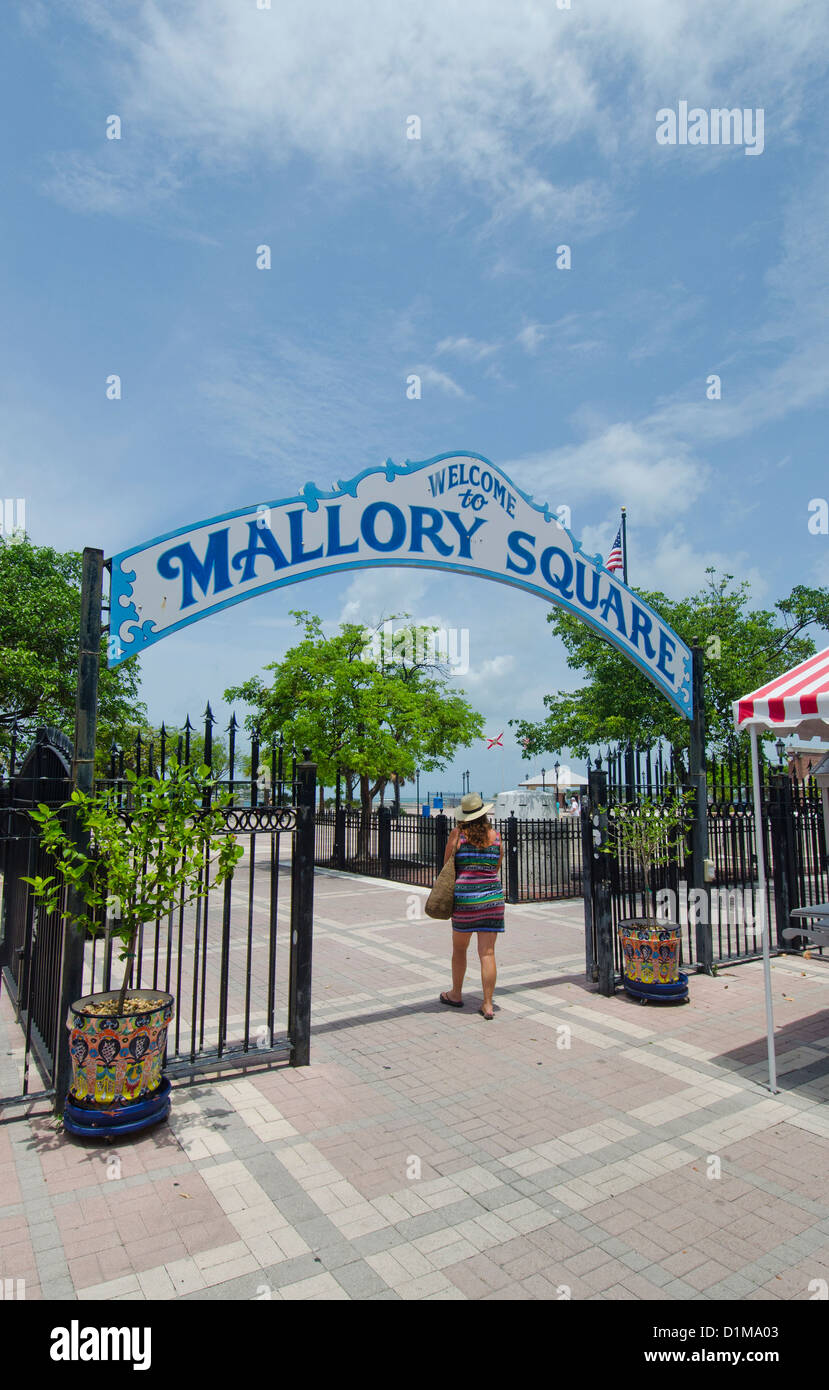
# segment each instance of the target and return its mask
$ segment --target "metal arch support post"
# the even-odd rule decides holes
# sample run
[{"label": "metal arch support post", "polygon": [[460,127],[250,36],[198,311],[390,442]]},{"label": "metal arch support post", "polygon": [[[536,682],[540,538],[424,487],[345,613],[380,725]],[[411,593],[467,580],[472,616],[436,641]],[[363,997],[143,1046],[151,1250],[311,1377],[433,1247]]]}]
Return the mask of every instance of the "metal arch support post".
[{"label": "metal arch support post", "polygon": [[296,802],[297,818],[294,838],[291,881],[291,894],[288,1029],[290,1040],[290,1063],[294,1066],[308,1066],[310,1061],[315,844],[316,764],[310,761],[307,750],[305,759],[296,766]]},{"label": "metal arch support post", "polygon": [[755,911],[755,920],[760,919],[762,928],[763,960],[769,1079],[769,1088],[772,1094],[778,1094],[774,1033],[774,1024],[771,983],[770,940],[770,925],[766,908],[766,872],[757,735],[756,727],[752,725],[750,729],[755,838],[758,878],[758,896]]},{"label": "metal arch support post", "polygon": [[[84,548],[82,566],[81,611],[72,780],[73,788],[90,794],[94,787],[94,776],[100,648],[102,629],[101,611],[104,556],[101,550]],[[62,1111],[71,1078],[71,1059],[69,1051],[69,1034],[65,1024],[70,1005],[83,993],[84,932],[76,929],[67,921],[64,926],[55,1068],[55,1109]],[[67,896],[67,906],[70,912],[83,912],[83,905],[70,890]],[[81,833],[75,824],[72,831],[77,835]]]},{"label": "metal arch support post", "polygon": [[608,842],[608,795],[606,774],[601,771],[588,770],[588,806],[591,865],[592,922],[595,945],[595,968],[599,994],[610,998],[615,994],[616,982],[610,876],[610,862],[603,848]]},{"label": "metal arch support post", "polygon": [[702,912],[698,912],[695,930],[696,964],[697,973],[713,974],[713,948],[710,903],[710,891],[705,879],[705,861],[708,856],[708,798],[705,745],[706,736],[703,675],[704,671],[704,652],[695,642],[692,648],[693,714],[690,729],[689,764],[689,781],[694,797],[694,815],[691,830],[691,887],[703,893]]}]

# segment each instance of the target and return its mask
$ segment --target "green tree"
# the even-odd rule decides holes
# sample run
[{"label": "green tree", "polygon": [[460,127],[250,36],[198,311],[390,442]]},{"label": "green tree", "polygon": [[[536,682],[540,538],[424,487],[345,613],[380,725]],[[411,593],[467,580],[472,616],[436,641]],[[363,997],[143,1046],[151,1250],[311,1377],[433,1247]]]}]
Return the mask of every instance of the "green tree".
[{"label": "green tree", "polygon": [[687,829],[692,812],[692,792],[677,792],[670,801],[657,801],[644,795],[633,803],[601,808],[608,814],[608,839],[599,851],[609,856],[620,857],[622,852],[628,852],[638,868],[643,915],[646,920],[651,920],[648,909],[652,870],[657,867],[664,867],[679,860],[682,835]]},{"label": "green tree", "polygon": [[408,626],[396,632],[393,650],[372,651],[365,626],[342,623],[338,633],[325,637],[320,619],[304,611],[292,612],[304,638],[280,660],[264,667],[274,675],[270,686],[257,676],[224,692],[226,701],[241,700],[254,707],[247,727],[258,726],[263,738],[280,732],[300,750],[310,748],[322,784],[331,786],[339,770],[358,779],[365,837],[374,796],[393,778],[412,780],[416,771],[441,770],[458,748],[467,746],[483,733],[483,717],[472,709],[462,692],[449,688],[441,661],[437,660],[423,637],[433,630]]},{"label": "green tree", "polygon": [[[811,655],[816,645],[804,630],[812,624],[829,628],[829,590],[798,586],[772,610],[750,609],[750,585],[708,568],[708,583],[697,593],[677,601],[658,591],[636,590],[689,645],[698,640],[705,651],[704,690],[708,749],[721,753],[735,747],[731,702]],[[651,744],[663,737],[671,746],[679,765],[684,768],[689,740],[689,722],[677,714],[646,676],[616,649],[574,615],[555,609],[547,617],[568,651],[568,667],[583,673],[586,681],[580,689],[545,696],[546,716],[542,721],[512,720],[527,758],[568,748],[579,757],[587,756],[590,748],[602,743],[627,742]]]},{"label": "green tree", "polygon": [[[103,786],[89,796],[76,789],[61,808],[40,804],[28,813],[38,826],[43,845],[53,857],[56,873],[23,878],[31,885],[33,896],[49,912],[60,911],[61,918],[93,934],[100,932],[106,910],[113,914],[113,932],[122,942],[121,959],[126,963],[116,1011],[123,1015],[125,997],[130,986],[139,927],[182,905],[196,900],[230,876],[244,849],[224,829],[223,809],[229,799],[222,795],[204,805],[215,785],[208,768],[178,767],[174,760],[164,781],[127,770],[128,797],[126,807],[120,807],[115,789]],[[63,888],[73,890],[83,909],[79,912],[63,906]],[[66,821],[66,812],[73,812],[84,835],[80,843]]]},{"label": "green tree", "polygon": [[[33,545],[27,538],[0,541],[0,748],[7,749],[13,726],[53,725],[73,736],[78,658],[82,556],[78,553],[62,553],[51,548]],[[139,675],[137,663],[131,660],[110,671],[106,664],[106,642],[102,638],[99,681],[98,745],[108,750],[113,738],[119,739],[143,717],[144,706],[138,699]]]}]

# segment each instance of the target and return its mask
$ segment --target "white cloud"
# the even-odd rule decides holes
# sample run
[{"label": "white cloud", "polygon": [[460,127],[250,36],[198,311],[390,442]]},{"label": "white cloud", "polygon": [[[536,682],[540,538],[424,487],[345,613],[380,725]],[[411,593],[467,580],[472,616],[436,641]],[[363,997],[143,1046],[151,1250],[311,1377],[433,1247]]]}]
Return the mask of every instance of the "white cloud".
[{"label": "white cloud", "polygon": [[[346,622],[374,624],[393,613],[401,615],[405,613],[416,614],[418,602],[427,591],[429,580],[420,570],[401,568],[397,569],[377,568],[355,572],[349,582],[339,611],[338,622]],[[428,621],[418,614],[416,622]]]},{"label": "white cloud", "polygon": [[534,490],[538,500],[571,507],[575,535],[584,531],[585,508],[600,505],[603,516],[627,504],[647,524],[691,507],[705,489],[708,471],[686,445],[641,426],[621,421],[582,443],[528,455],[502,465],[509,475],[521,479],[525,490]]},{"label": "white cloud", "polygon": [[435,350],[438,355],[448,353],[469,361],[479,361],[488,357],[496,352],[498,345],[483,342],[467,337],[447,337],[440,341]]},{"label": "white cloud", "polygon": [[671,598],[678,599],[705,586],[708,579],[706,569],[713,566],[719,574],[728,573],[750,583],[753,600],[759,603],[766,598],[768,586],[764,573],[756,564],[750,564],[750,555],[748,551],[725,552],[712,548],[705,548],[706,536],[704,523],[689,537],[681,525],[662,531],[652,541],[646,536],[635,552],[635,568],[632,561],[629,582],[635,586],[661,590]]},{"label": "white cloud", "polygon": [[[123,154],[121,142],[102,142],[102,152],[94,157],[74,151],[51,156],[52,172],[42,181],[42,190],[73,212],[106,214],[131,217],[150,214],[169,202],[182,188],[182,181],[174,172],[171,161],[166,167],[148,168],[144,162]],[[212,239],[201,234],[198,239],[205,243],[215,244]]]},{"label": "white cloud", "polygon": [[516,668],[516,657],[512,654],[502,654],[492,658],[488,658],[479,664],[472,663],[469,670],[461,678],[465,685],[473,687],[483,687],[501,681]]},{"label": "white cloud", "polygon": [[[494,223],[523,214],[542,226],[576,224],[583,235],[604,225],[613,204],[606,187],[595,179],[551,177],[551,154],[576,137],[593,143],[615,167],[622,146],[629,162],[666,154],[655,141],[655,111],[684,96],[704,105],[727,98],[761,106],[774,83],[776,124],[768,127],[768,143],[789,130],[806,97],[808,78],[822,70],[827,50],[827,29],[820,7],[807,0],[732,0],[728,7],[701,8],[696,0],[595,0],[568,13],[540,0],[478,0],[461,6],[426,0],[413,7],[379,6],[372,0],[325,0],[264,10],[233,0],[183,0],[171,9],[151,0],[130,0],[115,8],[105,0],[78,0],[77,11],[95,31],[111,87],[134,128],[156,137],[144,162],[146,172],[191,154],[203,170],[257,168],[284,163],[297,155],[313,159],[335,176],[373,165],[433,196],[443,191],[436,174],[484,197]],[[408,116],[421,120],[421,139],[406,139]]]},{"label": "white cloud", "polygon": [[523,347],[525,351],[531,354],[535,353],[546,335],[542,330],[543,326],[539,324],[527,324],[516,336],[516,341]]},{"label": "white cloud", "polygon": [[[264,332],[243,336],[208,354],[197,385],[205,405],[203,427],[212,442],[224,445],[233,456],[250,459],[256,475],[265,475],[265,497],[272,500],[288,478],[290,486],[300,486],[311,477],[320,486],[330,486],[366,464],[367,439],[382,441],[384,413],[389,390],[388,364],[383,365],[376,359],[358,360],[355,351],[338,351],[332,340],[318,345],[313,332]],[[370,382],[379,381],[378,389],[354,389],[359,375]],[[400,400],[405,399],[405,375],[401,372],[398,385]]]},{"label": "white cloud", "polygon": [[422,385],[434,387],[449,396],[457,398],[468,398],[467,394],[451,376],[427,365],[419,365],[413,369],[416,374],[420,376]]}]

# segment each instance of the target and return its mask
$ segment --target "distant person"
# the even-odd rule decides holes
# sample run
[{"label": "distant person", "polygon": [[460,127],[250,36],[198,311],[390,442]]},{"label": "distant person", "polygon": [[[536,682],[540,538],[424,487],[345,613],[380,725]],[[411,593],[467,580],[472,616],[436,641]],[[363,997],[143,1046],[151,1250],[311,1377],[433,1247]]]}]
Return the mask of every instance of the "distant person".
[{"label": "distant person", "polygon": [[494,1019],[493,996],[496,979],[495,948],[496,934],[504,932],[504,896],[499,873],[503,853],[500,836],[487,817],[495,803],[484,803],[479,795],[470,793],[462,797],[460,808],[455,810],[456,825],[448,838],[444,864],[454,855],[456,868],[455,895],[453,915],[452,989],[440,995],[441,1003],[458,1008],[463,1007],[462,988],[467,966],[467,949],[473,935],[477,934],[477,945],[481,968],[483,1003],[478,1012],[488,1021]]},{"label": "distant person", "polygon": [[578,799],[574,797],[571,801],[569,808],[568,807],[569,814],[574,815],[580,814],[580,805]]}]

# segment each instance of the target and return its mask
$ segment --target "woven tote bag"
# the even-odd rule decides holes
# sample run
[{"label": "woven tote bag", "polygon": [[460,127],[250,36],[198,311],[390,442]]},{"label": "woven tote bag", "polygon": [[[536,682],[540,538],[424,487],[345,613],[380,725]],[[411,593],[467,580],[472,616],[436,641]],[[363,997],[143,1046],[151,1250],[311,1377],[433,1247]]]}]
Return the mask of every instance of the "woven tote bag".
[{"label": "woven tote bag", "polygon": [[426,901],[424,909],[427,915],[433,919],[444,920],[451,918],[454,905],[455,869],[454,855],[441,869]]}]

